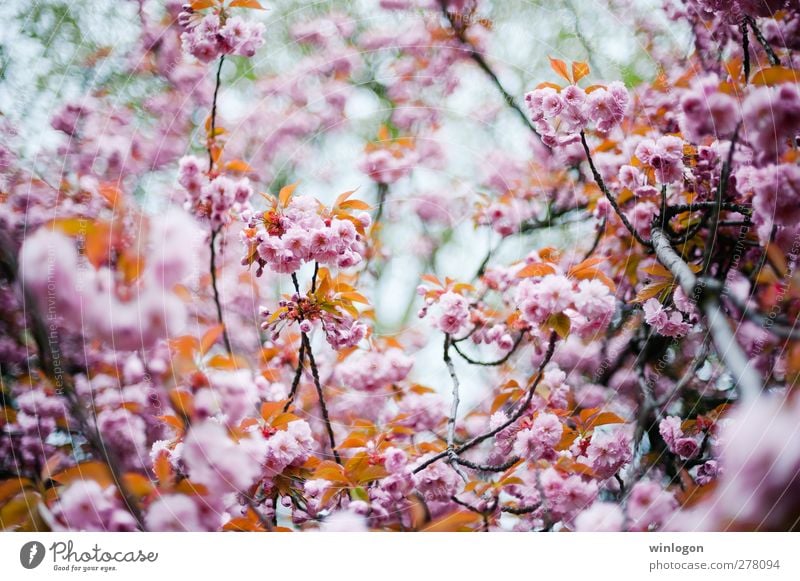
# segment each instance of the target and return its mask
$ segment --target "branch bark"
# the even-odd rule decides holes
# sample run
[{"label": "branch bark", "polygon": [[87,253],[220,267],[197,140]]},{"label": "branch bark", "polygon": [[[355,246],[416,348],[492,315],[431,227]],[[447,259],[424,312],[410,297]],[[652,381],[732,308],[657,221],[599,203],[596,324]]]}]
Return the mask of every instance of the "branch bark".
[{"label": "branch bark", "polygon": [[750,365],[747,357],[737,342],[724,313],[719,298],[715,292],[710,292],[705,283],[700,284],[696,276],[689,266],[673,249],[666,234],[659,228],[653,228],[651,237],[657,258],[661,264],[671,272],[688,298],[696,300],[707,321],[708,329],[718,354],[732,375],[742,397],[746,399],[753,399],[762,391],[762,380]]}]

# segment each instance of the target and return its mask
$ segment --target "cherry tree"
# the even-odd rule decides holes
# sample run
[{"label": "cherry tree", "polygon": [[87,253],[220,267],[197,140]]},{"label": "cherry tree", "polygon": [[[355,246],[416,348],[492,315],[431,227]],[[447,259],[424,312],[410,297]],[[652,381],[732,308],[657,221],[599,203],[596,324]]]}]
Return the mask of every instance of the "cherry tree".
[{"label": "cherry tree", "polygon": [[[0,523],[4,530],[201,531],[500,531],[796,530],[800,521],[800,401],[794,391],[800,372],[798,257],[800,250],[800,81],[797,75],[800,4],[795,0],[665,0],[657,18],[617,0],[607,6],[658,64],[647,79],[599,74],[601,58],[578,26],[576,61],[556,54],[517,90],[488,48],[504,41],[484,0],[382,0],[368,3],[383,18],[366,18],[357,4],[290,17],[276,4],[253,0],[168,1],[165,8],[140,0],[128,2],[135,40],[115,64],[124,84],[100,76],[80,97],[60,104],[48,121],[59,138],[32,157],[12,118],[0,119]],[[451,127],[481,137],[493,125],[514,127],[514,146],[495,135],[491,152],[476,154],[462,180],[460,149],[444,147]],[[664,29],[682,31],[694,41],[691,55],[664,48]],[[473,99],[469,119],[454,118],[450,106],[462,94]],[[83,67],[95,71],[114,49],[88,54]]]}]

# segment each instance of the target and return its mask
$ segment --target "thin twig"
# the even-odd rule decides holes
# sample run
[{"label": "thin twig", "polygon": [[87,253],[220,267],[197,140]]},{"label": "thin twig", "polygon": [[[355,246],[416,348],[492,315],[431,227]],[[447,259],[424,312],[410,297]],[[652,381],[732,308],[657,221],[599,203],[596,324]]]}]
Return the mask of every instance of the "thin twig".
[{"label": "thin twig", "polygon": [[213,171],[214,164],[213,153],[211,142],[216,139],[216,120],[218,96],[221,85],[221,73],[225,57],[223,54],[220,58],[218,67],[216,72],[215,87],[213,95],[210,124],[210,134],[208,146],[209,166],[209,174]]},{"label": "thin twig", "polygon": [[584,131],[580,131],[581,140],[594,180],[605,196],[629,233],[640,243],[645,246],[651,247],[652,243],[644,239],[628,220],[627,216],[623,213],[616,200],[608,189],[601,175],[595,165],[588,145]]},{"label": "thin twig", "polygon": [[331,449],[337,463],[342,464],[342,461],[336,446],[335,438],[327,406],[325,400],[323,390],[321,384],[318,370],[309,339],[306,333],[302,333],[302,340],[305,344],[307,354],[315,386],[317,391],[324,422],[326,427]]},{"label": "thin twig", "polygon": [[456,463],[474,470],[484,472],[504,472],[513,466],[521,460],[520,458],[515,456],[503,463],[498,465],[486,464],[480,464],[458,457],[454,459]]},{"label": "thin twig", "polygon": [[476,446],[516,422],[525,412],[528,408],[535,392],[542,379],[544,369],[551,359],[554,353],[557,336],[554,330],[550,336],[548,348],[544,358],[537,371],[536,376],[529,388],[525,399],[511,417],[500,425],[493,429],[469,440],[465,443],[451,451],[446,450],[433,456],[415,468],[412,472],[417,473],[439,460],[453,454],[458,455]]},{"label": "thin twig", "polygon": [[222,328],[223,341],[228,354],[232,354],[232,348],[226,326],[224,322],[222,305],[218,285],[216,259],[216,246],[215,242],[221,231],[221,227],[212,230],[210,241],[210,263],[209,267],[211,278],[213,297],[216,309],[218,321]]},{"label": "thin twig", "polygon": [[473,359],[462,352],[457,343],[451,341],[451,345],[455,350],[464,360],[473,365],[484,366],[500,366],[507,362],[521,344],[526,332],[522,331],[515,341],[510,351],[500,359],[492,361],[480,361]]},{"label": "thin twig", "polygon": [[517,506],[519,507],[505,506],[501,507],[501,511],[509,514],[518,515],[522,515],[529,514],[535,512],[541,508],[541,504],[537,504],[530,506]]},{"label": "thin twig", "polygon": [[[214,302],[216,307],[218,321],[222,328],[223,338],[224,344],[228,354],[232,354],[232,349],[230,340],[224,320],[223,312],[217,280],[216,255],[216,240],[221,231],[222,226],[212,229],[210,241],[210,270]],[[213,142],[216,138],[216,126],[217,106],[218,96],[221,84],[221,73],[224,62],[224,55],[220,57],[217,70],[210,117],[210,133],[208,137],[207,147],[209,162],[208,174],[212,174],[214,168]]]},{"label": "thin twig", "polygon": [[744,81],[746,85],[749,82],[750,72],[750,58],[749,35],[748,24],[746,18],[744,18],[740,26],[740,31],[742,35],[743,65]]},{"label": "thin twig", "polygon": [[442,11],[448,22],[454,34],[472,59],[481,69],[487,76],[501,94],[505,102],[518,116],[533,134],[541,141],[541,136],[534,126],[525,112],[517,103],[513,95],[508,92],[503,85],[496,74],[483,56],[466,36],[464,28],[457,23],[456,19],[456,15],[448,10],[448,4],[447,0],[440,0]]},{"label": "thin twig", "polygon": [[450,334],[445,334],[443,358],[452,382],[452,399],[450,415],[448,419],[447,440],[447,449],[451,451],[454,449],[455,432],[458,407],[460,402],[459,391],[459,381],[449,351],[451,344],[451,338]]},{"label": "thin twig", "polygon": [[774,66],[780,66],[780,60],[761,31],[758,27],[754,19],[750,16],[745,16],[745,20],[750,26],[757,40],[765,51],[771,65]]},{"label": "thin twig", "polygon": [[298,362],[288,398],[283,410],[284,413],[286,413],[294,401],[302,375],[305,356],[306,342],[301,340],[301,344],[298,357]]}]

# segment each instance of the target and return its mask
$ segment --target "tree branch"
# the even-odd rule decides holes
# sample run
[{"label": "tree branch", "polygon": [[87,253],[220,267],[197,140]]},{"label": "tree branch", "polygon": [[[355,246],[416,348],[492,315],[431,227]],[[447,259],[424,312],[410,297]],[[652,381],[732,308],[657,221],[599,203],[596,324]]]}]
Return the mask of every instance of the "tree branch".
[{"label": "tree branch", "polygon": [[470,57],[481,69],[501,94],[506,104],[514,111],[533,134],[541,141],[541,136],[533,125],[528,116],[516,102],[514,96],[509,93],[502,84],[496,74],[483,56],[466,36],[464,28],[456,23],[456,16],[447,9],[447,0],[440,0],[442,11],[448,22],[453,33],[468,53]]},{"label": "tree branch", "polygon": [[524,414],[531,402],[534,394],[538,386],[542,379],[544,369],[554,354],[555,346],[557,338],[557,334],[553,331],[550,336],[548,348],[544,358],[539,367],[536,376],[529,389],[526,398],[511,417],[505,422],[499,426],[481,435],[474,437],[452,451],[446,450],[435,455],[416,467],[412,472],[417,473],[439,460],[453,454],[458,455],[476,446],[514,423]]},{"label": "tree branch", "polygon": [[699,293],[698,305],[706,317],[708,328],[718,354],[732,375],[742,397],[750,399],[754,398],[762,391],[762,380],[750,365],[747,357],[736,340],[723,312],[718,296],[714,292],[709,292],[705,283],[699,284],[696,276],[689,266],[673,249],[666,234],[659,228],[652,228],[653,247],[660,263],[671,272],[687,297],[697,298]]},{"label": "tree branch", "polygon": [[218,286],[217,275],[215,242],[221,231],[221,227],[212,230],[210,241],[210,263],[209,268],[211,276],[213,298],[215,305],[219,324],[222,326],[223,339],[225,347],[228,353],[232,355],[232,348],[226,326],[224,322],[222,305]]},{"label": "tree branch", "polygon": [[652,243],[644,239],[636,230],[622,211],[616,200],[606,186],[602,177],[595,165],[586,139],[585,133],[582,129],[580,133],[581,140],[594,180],[605,196],[629,233],[640,243],[647,247],[651,247]]},{"label": "tree branch", "polygon": [[27,316],[31,332],[37,347],[39,367],[46,377],[57,386],[63,387],[63,392],[69,404],[71,413],[75,418],[81,431],[95,454],[102,459],[108,467],[115,486],[126,508],[134,519],[139,530],[145,530],[144,520],[134,495],[128,489],[123,480],[123,472],[116,454],[113,450],[106,446],[96,426],[96,415],[92,413],[93,421],[89,421],[71,378],[54,366],[54,361],[58,358],[53,351],[52,345],[48,337],[47,328],[36,307],[37,302],[19,278],[18,265],[11,241],[5,232],[0,229],[0,275],[11,284],[17,283],[24,312]]},{"label": "tree branch", "polygon": [[318,370],[309,339],[306,333],[302,333],[302,341],[304,342],[306,351],[309,361],[315,386],[317,391],[321,409],[328,436],[331,449],[337,463],[342,464],[342,461],[336,446],[335,438],[329,414],[321,384]]}]

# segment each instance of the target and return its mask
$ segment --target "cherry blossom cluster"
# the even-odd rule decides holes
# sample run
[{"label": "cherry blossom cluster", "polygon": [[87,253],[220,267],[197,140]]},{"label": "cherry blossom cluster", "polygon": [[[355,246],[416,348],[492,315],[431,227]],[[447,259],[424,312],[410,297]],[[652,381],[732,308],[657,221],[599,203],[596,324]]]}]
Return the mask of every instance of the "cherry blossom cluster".
[{"label": "cherry blossom cluster", "polygon": [[578,138],[578,134],[592,124],[598,132],[607,133],[620,123],[627,112],[630,102],[629,93],[623,84],[615,81],[604,87],[594,87],[589,92],[574,84],[558,89],[552,86],[540,87],[524,96],[532,121],[546,144],[552,147],[574,143]]},{"label": "cherry blossom cluster", "polygon": [[320,301],[313,297],[303,296],[296,293],[287,298],[279,301],[277,310],[273,312],[264,307],[260,308],[260,315],[265,319],[261,325],[262,330],[271,331],[271,340],[276,341],[285,326],[296,323],[301,332],[307,334],[312,332],[315,327],[321,327],[325,335],[327,341],[333,349],[340,350],[355,346],[367,336],[368,329],[367,325],[361,322],[348,311],[331,307],[326,309],[321,306]]},{"label": "cherry blossom cluster", "polygon": [[214,230],[232,222],[232,214],[238,215],[249,209],[249,201],[253,193],[252,187],[247,177],[235,180],[223,175],[210,179],[207,172],[202,169],[202,161],[195,156],[189,155],[182,158],[179,163],[178,183],[186,190],[186,199],[184,207],[198,219],[208,220]]},{"label": "cherry blossom cluster", "polygon": [[349,357],[341,364],[337,370],[338,377],[342,384],[348,388],[373,392],[390,385],[398,383],[406,379],[413,365],[413,359],[406,355],[400,350],[395,347],[384,352],[360,352]]},{"label": "cherry blossom cluster", "polygon": [[277,207],[262,213],[249,213],[244,215],[247,225],[241,236],[248,252],[242,264],[256,263],[258,267],[257,274],[261,274],[265,265],[276,273],[289,274],[296,272],[306,263],[313,262],[340,268],[350,268],[358,265],[364,258],[366,251],[364,232],[371,222],[369,214],[361,212],[351,219],[337,217],[311,196],[296,196],[283,208]]},{"label": "cherry blossom cluster", "polygon": [[253,57],[258,49],[263,45],[265,28],[261,22],[249,22],[237,16],[229,16],[226,10],[216,10],[205,13],[193,9],[191,4],[185,4],[179,17],[179,21],[186,31],[181,35],[184,50],[202,62],[210,62],[223,55],[236,55],[248,57]]},{"label": "cherry blossom cluster", "polygon": [[522,280],[516,292],[516,300],[519,305],[522,320],[533,326],[537,326],[547,321],[549,317],[563,313],[570,319],[576,332],[582,335],[589,335],[605,328],[614,314],[616,306],[614,295],[609,287],[599,280],[572,280],[562,274],[549,274],[545,276]]}]

